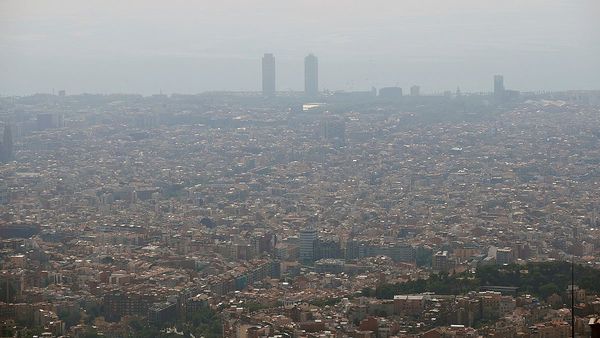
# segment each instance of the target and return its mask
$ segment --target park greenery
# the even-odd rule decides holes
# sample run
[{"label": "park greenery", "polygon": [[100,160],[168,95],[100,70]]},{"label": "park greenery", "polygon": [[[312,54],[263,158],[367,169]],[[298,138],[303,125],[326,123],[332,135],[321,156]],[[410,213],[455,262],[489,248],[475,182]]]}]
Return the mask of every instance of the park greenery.
[{"label": "park greenery", "polygon": [[[530,294],[544,299],[553,294],[563,295],[571,281],[571,265],[567,262],[532,262],[522,265],[488,265],[478,267],[475,273],[466,272],[451,275],[442,273],[432,275],[427,279],[420,279],[402,283],[388,284],[382,284],[373,289],[367,288],[363,289],[363,295],[385,299],[392,299],[394,295],[405,294],[415,294],[427,292],[446,295],[457,295],[466,293],[470,291],[476,291],[485,286],[504,286],[517,287],[520,294]],[[600,284],[594,282],[600,280],[600,270],[580,265],[574,265],[575,285],[592,292],[600,292]]]},{"label": "park greenery", "polygon": [[218,338],[222,337],[222,322],[218,313],[207,307],[199,310],[192,314],[191,318],[185,321],[179,321],[175,323],[169,323],[171,328],[176,328],[179,333],[169,332],[163,327],[158,327],[153,325],[149,325],[142,321],[133,321],[130,325],[132,332],[131,337],[136,338],[177,337],[182,337],[181,332],[186,338],[191,336],[208,338]]}]

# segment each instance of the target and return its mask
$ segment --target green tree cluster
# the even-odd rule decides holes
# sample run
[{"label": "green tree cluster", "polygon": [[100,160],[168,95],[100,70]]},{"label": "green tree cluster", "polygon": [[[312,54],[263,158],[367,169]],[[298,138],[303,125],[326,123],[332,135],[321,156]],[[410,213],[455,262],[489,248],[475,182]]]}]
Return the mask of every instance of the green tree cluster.
[{"label": "green tree cluster", "polygon": [[[179,332],[183,332],[185,337],[190,337],[190,333],[196,337],[213,338],[222,338],[222,321],[218,313],[207,307],[199,310],[192,314],[191,318],[189,320],[176,323],[176,327]],[[174,333],[167,333],[163,328],[146,324],[140,320],[135,320],[130,323],[130,327],[132,332],[131,337],[134,338],[181,338],[181,335]]]},{"label": "green tree cluster", "polygon": [[[523,265],[507,265],[503,266],[491,265],[479,267],[474,275],[470,273],[461,273],[450,276],[446,274],[433,274],[427,279],[420,279],[403,283],[378,285],[375,290],[367,288],[362,290],[362,295],[369,297],[376,297],[382,299],[392,299],[394,295],[405,294],[413,294],[427,292],[432,292],[438,294],[459,295],[471,291],[479,290],[481,286],[508,286],[517,287],[520,293],[526,293],[545,298],[553,294],[563,294],[571,281],[571,265],[567,262],[536,262]],[[600,293],[600,283],[595,282],[600,280],[600,270],[580,265],[575,265],[575,284],[591,292]]]}]

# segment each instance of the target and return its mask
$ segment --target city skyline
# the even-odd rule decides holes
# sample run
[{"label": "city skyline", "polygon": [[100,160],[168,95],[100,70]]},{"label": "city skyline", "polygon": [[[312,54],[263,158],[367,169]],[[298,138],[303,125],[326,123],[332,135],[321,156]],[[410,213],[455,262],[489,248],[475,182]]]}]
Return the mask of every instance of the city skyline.
[{"label": "city skyline", "polygon": [[[277,88],[277,82],[276,61],[274,53],[264,53],[261,60],[260,72],[261,72],[259,81],[261,84],[260,88],[253,90],[242,90],[238,92],[252,92],[261,93],[266,96],[274,96],[278,93],[288,92],[303,93],[309,96],[314,96],[324,91],[326,92],[347,91],[343,89],[327,88],[320,91],[319,84],[319,74],[318,59],[315,55],[311,53],[304,57],[303,78],[304,88],[299,90],[281,89]],[[423,91],[420,84],[410,84],[406,83],[405,86],[399,86],[397,81],[395,86],[383,87],[358,88],[356,91],[370,91],[373,89],[401,88],[410,89],[410,96],[431,95],[446,95],[453,88],[447,88],[439,90]],[[496,96],[503,95],[506,89],[504,85],[504,75],[496,73],[493,77],[493,82],[491,88],[468,91],[461,91],[465,93],[472,93],[477,94],[486,93],[490,93]],[[49,94],[62,96],[66,95],[67,91],[61,88],[52,88],[52,93],[48,92],[28,93],[15,96],[25,96],[37,94]],[[195,93],[196,94],[215,92],[237,92],[228,90],[207,90],[207,91]],[[74,94],[119,94],[119,92],[97,93],[77,92]],[[537,88],[526,92],[553,92]],[[163,94],[162,89],[157,93],[145,93],[148,95]],[[561,92],[579,89],[568,89],[566,90],[556,90],[555,92]],[[125,93],[126,94],[141,94],[135,92]],[[593,89],[585,88],[580,90],[595,90]],[[170,94],[182,94],[174,92]],[[3,96],[0,92],[0,97]]]},{"label": "city skyline", "polygon": [[[323,92],[345,92],[345,90],[327,89],[323,91],[319,91],[319,76],[318,57],[311,53],[304,57],[304,90],[278,90],[277,85],[276,59],[274,53],[264,53],[261,60],[261,75],[259,80],[261,83],[261,90],[245,91],[251,93],[260,93],[267,97],[273,97],[281,93],[302,93],[307,96],[314,97]],[[360,92],[375,91],[376,96],[378,93],[378,89],[390,90],[398,90],[400,94],[399,96],[403,96],[402,92],[402,88],[406,88],[410,90],[410,96],[431,95],[447,95],[452,91],[447,89],[439,91],[434,91],[430,92],[421,90],[421,86],[417,84],[412,84],[405,87],[396,86],[388,87],[375,87],[367,88],[357,91]],[[493,76],[493,85],[491,90],[465,91],[463,93],[480,94],[493,94],[497,97],[504,95],[506,90],[504,83],[504,75],[498,74]],[[32,93],[24,95],[25,96],[36,94],[49,94],[61,96],[67,95],[66,90],[53,88],[51,93]],[[531,93],[545,91],[539,90],[531,91]],[[218,92],[218,91],[207,91],[203,93]],[[230,92],[235,93],[235,91],[220,91],[222,92]],[[459,85],[457,91],[462,92]],[[124,93],[127,94],[140,94],[138,93]],[[163,94],[162,90],[157,94]],[[109,94],[120,94],[118,93],[106,93]],[[154,95],[158,93],[153,93],[149,95]],[[98,93],[88,93],[91,94],[100,94]]]},{"label": "city skyline", "polygon": [[381,1],[374,5],[361,3],[340,11],[335,1],[325,5],[316,2],[292,0],[283,6],[272,0],[262,0],[255,4],[234,2],[216,4],[183,2],[131,1],[124,3],[93,1],[84,3],[68,0],[51,2],[6,0],[0,3],[0,94],[19,95],[63,89],[70,93],[197,93],[209,91],[260,91],[256,58],[266,51],[276,54],[279,71],[277,86],[280,91],[302,91],[302,59],[309,51],[319,56],[321,69],[319,82],[321,90],[367,90],[373,87],[408,86],[418,82],[428,92],[442,91],[459,87],[466,92],[490,91],[489,74],[502,74],[511,79],[511,87],[523,91],[585,89],[600,89],[600,60],[600,23],[592,14],[598,13],[600,4],[596,0],[542,2],[538,0],[481,2],[469,0],[461,0],[451,4],[441,1],[428,0],[417,4],[407,1]]},{"label": "city skyline", "polygon": [[0,332],[2,337],[111,338],[203,337],[208,338],[600,338],[600,53],[600,0],[376,0],[372,1],[268,0],[245,1],[135,0],[0,0]]},{"label": "city skyline", "polygon": [[[327,88],[320,91],[319,84],[319,74],[318,59],[315,55],[311,53],[304,57],[304,72],[303,77],[304,85],[303,90],[281,89],[277,88],[277,72],[276,59],[274,53],[264,53],[261,60],[261,64],[260,68],[261,72],[260,79],[261,87],[256,90],[239,91],[242,92],[249,92],[262,93],[263,96],[272,97],[280,93],[288,92],[303,93],[308,96],[315,96],[322,92],[344,92],[344,89],[333,89]],[[406,84],[406,86],[399,86],[397,81],[395,86],[381,87],[360,88],[356,91],[370,91],[380,89],[399,89],[402,97],[402,88],[410,90],[410,96],[431,95],[447,95],[448,92],[452,92],[451,88],[429,91],[422,91],[421,85],[417,84]],[[481,94],[493,94],[497,97],[505,94],[506,89],[504,85],[504,75],[500,74],[494,74],[491,88],[468,91],[459,90],[460,86],[456,86],[457,90],[464,93]],[[52,93],[29,93],[22,95],[25,96],[36,94],[49,94],[63,96],[67,94],[67,90],[60,88],[52,88]],[[235,92],[237,91],[219,90],[208,90],[197,94],[215,92]],[[527,92],[535,93],[550,92],[539,88]],[[108,93],[88,93],[91,94],[120,94],[117,92],[110,92]],[[151,93],[148,95],[163,94],[162,89],[157,93]],[[558,90],[554,92],[563,92],[566,90]],[[141,94],[132,92],[124,94]],[[576,90],[577,89],[569,89],[565,91]],[[182,94],[174,92],[170,94]],[[589,89],[580,89],[583,90],[591,90]],[[0,97],[3,96],[0,92]]]}]

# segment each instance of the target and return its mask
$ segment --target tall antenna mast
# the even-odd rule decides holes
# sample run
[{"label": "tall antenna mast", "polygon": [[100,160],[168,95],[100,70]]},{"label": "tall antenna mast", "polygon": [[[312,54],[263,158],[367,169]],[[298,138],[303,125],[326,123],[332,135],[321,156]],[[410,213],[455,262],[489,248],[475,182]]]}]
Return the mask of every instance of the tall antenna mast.
[{"label": "tall antenna mast", "polygon": [[571,269],[571,322],[572,326],[571,328],[572,338],[575,338],[575,317],[574,310],[575,300],[574,277],[574,269],[575,253],[576,233],[576,229],[574,224],[573,226],[573,244],[572,248]]}]

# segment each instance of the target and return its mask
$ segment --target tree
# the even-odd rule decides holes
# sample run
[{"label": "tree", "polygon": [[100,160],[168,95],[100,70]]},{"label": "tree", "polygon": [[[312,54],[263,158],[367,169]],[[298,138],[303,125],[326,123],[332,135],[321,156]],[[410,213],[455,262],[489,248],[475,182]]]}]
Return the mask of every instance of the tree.
[{"label": "tree", "polygon": [[79,309],[70,310],[66,309],[57,314],[60,320],[64,321],[66,327],[69,328],[79,323],[81,319],[81,314],[79,310]]},{"label": "tree", "polygon": [[558,294],[560,291],[559,287],[554,283],[551,283],[553,282],[542,285],[539,289],[539,293],[542,298],[545,299],[553,294]]}]

